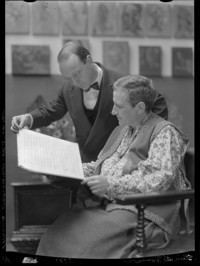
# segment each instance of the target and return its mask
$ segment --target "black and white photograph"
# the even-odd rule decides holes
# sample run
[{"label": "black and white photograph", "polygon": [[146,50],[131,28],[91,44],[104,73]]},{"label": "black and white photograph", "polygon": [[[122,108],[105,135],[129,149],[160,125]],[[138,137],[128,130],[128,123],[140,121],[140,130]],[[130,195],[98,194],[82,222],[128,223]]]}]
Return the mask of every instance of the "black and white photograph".
[{"label": "black and white photograph", "polygon": [[64,36],[67,35],[73,36],[74,35],[78,36],[79,35],[87,35],[88,33],[88,8],[87,1],[59,1],[60,7],[59,5],[60,11],[61,21],[62,33]]},{"label": "black and white photograph", "polygon": [[45,75],[50,74],[50,50],[49,46],[26,45],[25,45],[13,45],[12,48],[12,69],[13,75]]},{"label": "black and white photograph", "polygon": [[171,34],[172,28],[171,22],[172,20],[171,9],[170,5],[166,3],[165,5],[155,4],[151,4],[151,3],[146,5],[145,12],[145,36],[158,38],[159,37],[171,37],[172,33]]},{"label": "black and white photograph", "polygon": [[55,1],[37,1],[33,6],[32,13],[33,19],[32,17],[33,29],[33,34],[36,35],[59,35],[60,30],[59,19],[60,14],[59,11],[59,6],[57,2]]},{"label": "black and white photograph", "polygon": [[161,76],[162,64],[162,54],[161,47],[157,46],[152,47],[148,46],[141,46],[139,47],[140,65],[140,74],[142,75],[146,75],[150,77],[153,76]]},{"label": "black and white photograph", "polygon": [[192,77],[193,75],[193,52],[191,48],[176,47],[172,47],[172,72],[174,77]]},{"label": "black and white photograph", "polygon": [[152,262],[197,262],[195,243],[199,240],[196,231],[196,198],[194,162],[195,158],[194,71],[195,52],[194,37],[194,0],[176,0],[168,2],[153,0],[129,1],[28,1],[5,1],[5,120],[5,124],[2,129],[5,133],[4,165],[2,182],[3,212],[3,259],[7,264],[34,263],[72,263],[79,260],[94,263],[104,260],[129,263]]},{"label": "black and white photograph", "polygon": [[89,20],[89,30],[91,35],[94,36],[116,36],[117,34],[118,26],[117,7],[115,2],[109,2],[103,1],[105,2],[98,2],[98,1],[94,3],[91,3],[90,7]]},{"label": "black and white photograph", "polygon": [[29,6],[25,3],[22,1],[19,2],[15,1],[8,1],[10,2],[6,2],[5,11],[5,28],[6,34],[27,34],[29,33],[30,21],[29,22],[30,13]]},{"label": "black and white photograph", "polygon": [[104,41],[103,46],[103,58],[104,65],[110,69],[112,69],[121,73],[128,74],[129,74],[129,61],[130,55],[129,50],[129,46],[128,42],[118,42],[108,41]]},{"label": "black and white photograph", "polygon": [[173,29],[174,29],[173,33],[175,38],[180,39],[193,39],[194,37],[194,7],[192,6],[184,6],[180,5],[182,6],[174,6],[173,11]]},{"label": "black and white photograph", "polygon": [[120,31],[119,35],[121,36],[140,37],[144,36],[144,17],[145,19],[144,12],[144,5],[140,4],[136,4],[128,2],[129,3],[120,3],[119,10],[119,25]]}]

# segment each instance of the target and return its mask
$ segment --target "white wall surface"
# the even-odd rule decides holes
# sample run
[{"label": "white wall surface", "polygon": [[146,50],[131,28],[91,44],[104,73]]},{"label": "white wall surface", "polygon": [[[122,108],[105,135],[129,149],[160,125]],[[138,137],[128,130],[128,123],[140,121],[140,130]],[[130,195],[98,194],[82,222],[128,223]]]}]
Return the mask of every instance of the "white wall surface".
[{"label": "white wall surface", "polygon": [[[164,38],[149,38],[145,37],[141,38],[123,37],[107,37],[85,36],[65,36],[61,35],[55,36],[37,36],[32,35],[31,28],[31,22],[30,25],[30,31],[29,35],[6,35],[6,74],[12,74],[11,55],[11,45],[49,45],[51,53],[51,74],[60,74],[57,63],[57,55],[62,47],[62,43],[64,38],[71,39],[69,38],[78,39],[88,39],[90,44],[91,49],[90,50],[94,61],[98,61],[103,63],[103,40],[120,41],[126,41],[129,43],[130,51],[130,73],[135,74],[139,74],[139,46],[145,45],[148,46],[160,46],[162,51],[162,76],[169,77],[172,75],[171,48],[174,47],[191,47],[194,53],[194,39],[186,39]],[[166,3],[159,1],[145,1],[141,0],[139,1],[116,1],[117,5],[121,2],[130,2],[144,4],[155,4],[155,3],[163,5],[167,4],[172,6],[177,5],[185,5],[194,6],[194,0],[173,0],[172,2]],[[30,9],[33,3],[27,3]],[[89,5],[92,1],[88,1]],[[30,17],[32,14],[30,11]]]}]

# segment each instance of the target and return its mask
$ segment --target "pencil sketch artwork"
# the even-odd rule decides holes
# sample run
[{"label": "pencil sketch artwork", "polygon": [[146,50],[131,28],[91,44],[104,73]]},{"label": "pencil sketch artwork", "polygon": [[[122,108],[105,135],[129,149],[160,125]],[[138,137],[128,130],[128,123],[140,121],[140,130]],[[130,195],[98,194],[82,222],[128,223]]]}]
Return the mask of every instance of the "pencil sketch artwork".
[{"label": "pencil sketch artwork", "polygon": [[120,3],[119,10],[119,24],[120,31],[119,35],[122,36],[132,36],[143,37],[144,35],[144,12],[143,7],[141,4],[125,3]]},{"label": "pencil sketch artwork", "polygon": [[29,32],[29,28],[30,24],[29,20],[30,14],[29,6],[25,3],[22,2],[24,1],[17,2],[19,1],[6,1],[5,4],[5,28],[6,34],[28,34]]},{"label": "pencil sketch artwork", "polygon": [[139,50],[140,62],[140,73],[141,75],[154,76],[161,76],[161,47],[150,47],[140,46]]},{"label": "pencil sketch artwork", "polygon": [[81,1],[73,1],[75,2],[69,1],[70,2],[65,1],[61,1],[60,4],[61,11],[62,27],[62,34],[65,35],[87,35],[88,31],[88,11],[87,2]]},{"label": "pencil sketch artwork", "polygon": [[193,75],[193,53],[192,48],[183,48],[175,47],[177,48],[172,48],[172,75],[175,77],[192,77]]},{"label": "pencil sketch artwork", "polygon": [[186,38],[190,39],[194,38],[194,7],[190,6],[174,6],[173,11],[173,15],[174,33],[174,37],[177,38]]},{"label": "pencil sketch artwork", "polygon": [[32,12],[33,34],[36,35],[58,35],[59,33],[59,14],[58,3],[55,1],[41,1],[39,2],[37,1],[33,3],[32,8]]},{"label": "pencil sketch artwork", "polygon": [[83,46],[89,50],[90,50],[90,44],[88,39],[72,39],[64,38],[63,41],[63,45],[70,41],[76,42],[77,44]]},{"label": "pencil sketch artwork", "polygon": [[129,49],[128,42],[120,42],[108,41],[104,41],[103,44],[103,57],[104,65],[108,68],[116,71],[120,73],[129,74],[129,62],[130,64],[129,57]]},{"label": "pencil sketch artwork", "polygon": [[12,73],[15,75],[46,75],[50,74],[50,51],[49,46],[19,45],[12,45]]},{"label": "pencil sketch artwork", "polygon": [[149,37],[170,37],[171,35],[171,9],[169,5],[164,4],[147,4],[145,10],[145,35]]},{"label": "pencil sketch artwork", "polygon": [[89,24],[91,28],[90,29],[91,35],[96,36],[116,36],[117,32],[117,11],[116,4],[114,3],[97,2],[95,3],[91,3],[90,10],[90,22]]}]

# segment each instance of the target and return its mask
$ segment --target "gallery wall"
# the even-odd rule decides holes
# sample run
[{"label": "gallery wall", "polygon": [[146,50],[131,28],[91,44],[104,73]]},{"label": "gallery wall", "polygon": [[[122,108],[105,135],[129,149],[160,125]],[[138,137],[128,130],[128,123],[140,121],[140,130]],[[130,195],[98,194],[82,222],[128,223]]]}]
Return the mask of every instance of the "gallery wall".
[{"label": "gallery wall", "polygon": [[[59,51],[65,41],[75,39],[80,41],[90,49],[94,60],[103,62],[108,67],[127,73],[142,74],[160,76],[193,76],[194,28],[194,4],[192,0],[184,1],[174,0],[173,2],[167,3],[156,1],[104,1],[100,2],[96,1],[48,1],[38,1],[31,3],[20,1],[8,1],[6,4],[6,73],[11,74],[12,72],[21,73],[28,72],[33,74],[38,72],[42,74],[48,73],[53,74],[59,74],[56,58]],[[43,64],[34,57],[35,62],[32,63],[32,70],[24,69],[24,65],[19,66],[21,62],[18,59],[18,54],[27,60],[31,60],[30,55],[28,59],[27,53],[31,53],[32,58],[38,50],[42,54]],[[37,68],[33,67],[37,62]],[[12,54],[14,58],[14,63],[12,60]]]},{"label": "gallery wall", "polygon": [[[79,1],[38,1],[31,3],[20,1],[6,1],[6,48],[5,52],[6,68],[6,190],[6,234],[9,239],[14,229],[14,210],[13,191],[10,183],[15,182],[28,182],[37,180],[37,176],[17,167],[17,156],[16,135],[9,130],[12,116],[24,113],[30,108],[38,103],[38,99],[48,101],[55,97],[58,89],[62,82],[57,63],[57,55],[66,40],[78,40],[90,49],[94,61],[102,62],[106,66],[125,73],[143,74],[152,77],[156,89],[166,97],[168,104],[170,120],[178,125],[190,138],[190,146],[194,146],[194,20],[194,6],[193,1],[183,1],[175,0],[170,3],[162,3],[158,1],[118,1],[114,2],[104,1]],[[136,17],[136,13],[141,15]]]}]

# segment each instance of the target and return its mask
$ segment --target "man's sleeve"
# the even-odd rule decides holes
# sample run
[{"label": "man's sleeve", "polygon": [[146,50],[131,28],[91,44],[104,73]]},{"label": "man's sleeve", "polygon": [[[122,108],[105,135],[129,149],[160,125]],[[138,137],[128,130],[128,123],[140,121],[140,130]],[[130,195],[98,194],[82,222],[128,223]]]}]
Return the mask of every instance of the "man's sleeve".
[{"label": "man's sleeve", "polygon": [[41,107],[31,112],[30,113],[33,119],[33,121],[31,129],[33,129],[47,126],[53,122],[58,120],[62,118],[66,113],[68,110],[68,109],[65,102],[63,94],[63,88],[60,88],[60,89],[56,98],[46,106]]}]

